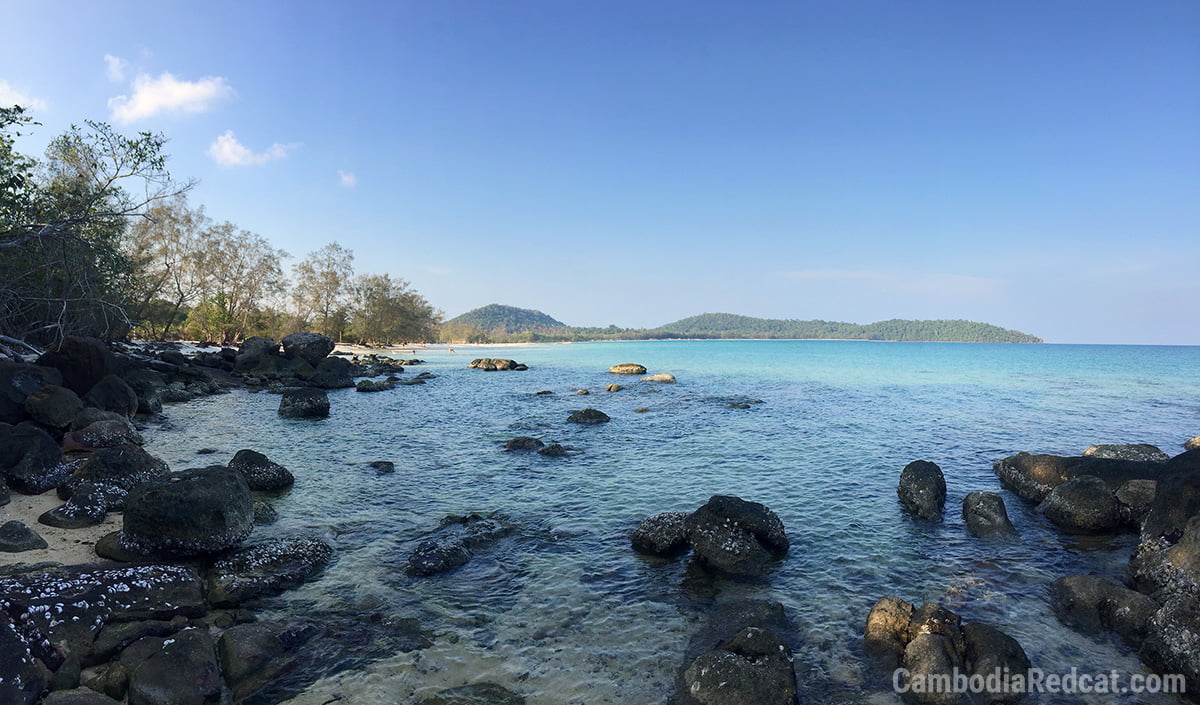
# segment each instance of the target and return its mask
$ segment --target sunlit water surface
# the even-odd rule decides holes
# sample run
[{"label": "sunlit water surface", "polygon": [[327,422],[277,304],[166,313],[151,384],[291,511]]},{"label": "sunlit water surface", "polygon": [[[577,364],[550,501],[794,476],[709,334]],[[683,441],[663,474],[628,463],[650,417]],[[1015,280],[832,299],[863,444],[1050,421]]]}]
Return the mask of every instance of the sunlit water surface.
[{"label": "sunlit water surface", "polygon": [[[944,603],[968,619],[993,623],[1015,636],[1040,668],[1142,671],[1135,654],[1113,640],[1085,638],[1059,624],[1049,608],[1047,584],[1061,575],[1092,572],[1122,578],[1132,539],[1078,539],[1062,535],[1014,495],[1003,493],[1021,541],[991,544],[968,536],[958,510],[966,492],[999,489],[992,462],[1021,450],[1076,455],[1092,443],[1150,442],[1174,455],[1184,440],[1200,432],[1200,347],[917,344],[815,341],[673,341],[552,345],[418,351],[426,369],[439,376],[427,384],[378,393],[330,392],[332,416],[324,421],[280,419],[274,394],[239,392],[168,407],[163,428],[149,432],[148,448],[178,469],[227,459],[240,448],[255,448],[294,471],[295,489],[274,502],[282,520],[255,536],[319,533],[337,547],[337,559],[320,580],[265,604],[271,616],[361,610],[415,619],[434,637],[432,646],[327,675],[292,701],[304,705],[334,701],[409,703],[447,687],[490,680],[525,695],[530,705],[660,703],[669,695],[689,637],[712,603],[751,597],[780,601],[795,623],[796,666],[804,702],[900,702],[865,662],[860,639],[866,614],[881,595]],[[637,556],[626,536],[643,517],[666,511],[691,511],[719,492],[766,504],[782,518],[792,542],[790,554],[762,581],[698,581],[685,577],[687,561],[665,562]],[[410,579],[403,571],[405,555],[448,513],[502,511],[521,527],[521,534],[446,576]],[[944,523],[913,521],[899,507],[895,489],[902,466],[918,458],[940,464],[950,487]],[[580,450],[568,459],[503,451],[503,440],[529,434]],[[606,373],[609,365],[633,361],[678,376],[677,384],[656,384]],[[466,370],[470,357],[512,357],[531,366],[525,373]],[[569,412],[587,406],[610,414],[612,422],[592,427],[566,423]],[[394,460],[397,472],[378,476],[368,462]],[[1108,695],[1062,699],[1066,702],[1120,702]],[[1141,695],[1126,702],[1176,702]],[[608,394],[604,386],[616,382],[628,388]],[[200,448],[218,448],[215,456],[196,456]],[[729,403],[755,401],[748,410]]]}]

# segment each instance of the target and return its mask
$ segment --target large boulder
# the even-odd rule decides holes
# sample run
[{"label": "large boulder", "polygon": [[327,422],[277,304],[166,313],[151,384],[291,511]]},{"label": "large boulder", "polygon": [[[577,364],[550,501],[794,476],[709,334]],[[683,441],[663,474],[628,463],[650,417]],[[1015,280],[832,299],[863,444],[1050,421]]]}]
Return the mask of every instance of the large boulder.
[{"label": "large boulder", "polygon": [[688,694],[702,705],[793,705],[796,697],[796,685],[790,650],[777,634],[769,630],[756,627],[749,627],[742,630],[716,648],[698,657],[686,670],[683,677]]},{"label": "large boulder", "polygon": [[1009,519],[1003,498],[995,492],[973,492],[966,495],[963,502],[962,515],[970,534],[981,538],[1017,536],[1017,531]]},{"label": "large boulder", "polygon": [[26,398],[24,402],[24,409],[31,419],[44,426],[55,428],[64,428],[70,425],[72,421],[83,408],[83,402],[76,393],[67,388],[54,385],[46,385]]},{"label": "large boulder", "polygon": [[164,374],[156,370],[143,367],[135,367],[121,373],[121,377],[136,394],[138,399],[137,413],[147,415],[162,412],[162,401],[161,394],[168,384],[168,379]]},{"label": "large boulder", "polygon": [[107,511],[120,511],[124,509],[125,498],[131,490],[147,482],[166,478],[171,474],[166,462],[150,454],[138,445],[126,444],[95,451],[71,473],[59,489],[59,496],[64,499],[73,499],[76,492],[85,485],[95,486],[108,497]]},{"label": "large boulder", "polygon": [[1163,674],[1180,674],[1186,679],[1186,693],[1200,692],[1200,598],[1194,595],[1178,595],[1167,600],[1150,620],[1140,654],[1141,659],[1154,670]]},{"label": "large boulder", "polygon": [[287,358],[301,358],[311,365],[316,366],[334,350],[335,344],[333,340],[327,336],[321,334],[309,332],[297,332],[282,338],[283,355]]},{"label": "large boulder", "polygon": [[681,512],[666,512],[644,519],[630,535],[630,540],[633,550],[643,554],[664,557],[671,557],[686,552],[689,546],[685,528],[685,521],[688,515]]},{"label": "large boulder", "polygon": [[441,521],[437,530],[419,544],[407,559],[405,570],[408,575],[423,577],[447,572],[467,563],[477,551],[484,550],[515,531],[515,527],[502,515],[494,513],[486,515],[472,514],[463,516],[449,515]]},{"label": "large boulder", "polygon": [[696,557],[702,565],[725,573],[737,575],[761,575],[770,561],[784,557],[790,546],[782,522],[775,513],[762,504],[746,501],[734,496],[713,495],[709,501],[686,518],[683,529]]},{"label": "large boulder", "polygon": [[1157,447],[1149,444],[1097,444],[1088,447],[1083,452],[1081,456],[1127,460],[1164,463],[1170,460],[1170,456]]},{"label": "large boulder", "polygon": [[570,414],[568,418],[568,422],[583,424],[598,424],[610,421],[610,417],[602,411],[590,408],[575,411]]},{"label": "large boulder", "polygon": [[62,386],[62,373],[54,368],[22,363],[15,363],[0,358],[0,423],[18,423],[27,417],[24,407],[25,399],[46,385]]},{"label": "large boulder", "polygon": [[956,647],[950,637],[940,633],[923,632],[918,634],[906,645],[902,660],[903,671],[899,685],[905,701],[925,705],[959,705],[965,702],[965,695],[951,691],[943,691],[931,685],[965,668],[962,651]]},{"label": "large boulder", "polygon": [[868,655],[880,663],[886,671],[892,671],[899,666],[908,642],[908,627],[914,611],[913,605],[894,596],[885,596],[876,602],[868,615],[864,633],[864,649]]},{"label": "large boulder", "polygon": [[294,484],[295,478],[289,470],[281,465],[272,461],[264,455],[256,451],[248,449],[243,449],[238,451],[228,464],[228,467],[242,474],[246,481],[251,491],[273,492],[287,489]]},{"label": "large boulder", "polygon": [[207,575],[207,597],[214,606],[232,606],[258,597],[274,595],[303,584],[317,575],[325,568],[333,553],[332,547],[320,540],[311,538],[277,539],[237,549],[214,563]]},{"label": "large boulder", "polygon": [[354,371],[353,366],[348,360],[340,357],[329,357],[322,360],[315,366],[315,370],[307,380],[308,386],[324,389],[333,389],[355,387],[353,376]]},{"label": "large boulder", "polygon": [[514,370],[523,371],[527,369],[527,366],[510,359],[488,358],[473,359],[468,366],[469,369],[479,369],[485,371],[501,371]]},{"label": "large boulder", "polygon": [[137,394],[123,379],[115,375],[108,375],[95,384],[82,400],[88,405],[102,410],[111,411],[126,417],[131,417],[138,411],[139,401]]},{"label": "large boulder", "polygon": [[129,683],[129,705],[218,705],[221,701],[222,682],[214,641],[207,631],[199,629],[186,629],[166,640],[159,651],[150,656],[133,670]]},{"label": "large boulder", "polygon": [[1130,564],[1131,573],[1139,590],[1154,594],[1162,603],[1169,595],[1188,594],[1200,597],[1200,515],[1196,515],[1188,522],[1181,537],[1173,544],[1162,538],[1143,539],[1133,554]]},{"label": "large boulder", "polygon": [[1037,511],[1043,514],[1058,526],[1070,530],[1086,532],[1112,532],[1122,525],[1119,505],[1110,486],[1098,477],[1085,475],[1067,481],[1055,487],[1038,507]]},{"label": "large boulder", "polygon": [[947,492],[944,476],[939,466],[934,463],[918,459],[906,465],[902,471],[897,491],[901,504],[909,511],[927,520],[940,522]]},{"label": "large boulder", "polygon": [[224,466],[211,466],[201,469],[184,471],[163,479],[145,483],[130,492],[126,500],[121,537],[122,546],[137,553],[154,556],[181,556],[211,554],[239,545],[250,533],[253,527],[253,500],[248,486],[240,473]]},{"label": "large boulder", "polygon": [[234,364],[234,369],[240,372],[252,370],[260,366],[266,357],[277,357],[279,353],[279,344],[273,339],[257,336],[253,336],[244,341],[239,347]]},{"label": "large boulder", "polygon": [[98,382],[113,372],[115,362],[112,354],[104,343],[94,338],[67,336],[56,349],[46,352],[37,360],[36,365],[54,368],[61,373],[61,381],[57,383],[67,387],[82,397]]},{"label": "large boulder", "polygon": [[1004,487],[1013,491],[1027,501],[1041,503],[1057,485],[1082,476],[1094,476],[1103,480],[1114,492],[1121,484],[1134,479],[1157,479],[1171,472],[1172,463],[1164,463],[1096,457],[1064,456],[1022,453],[999,460],[994,464],[993,469]]},{"label": "large boulder", "polygon": [[609,368],[609,372],[613,374],[632,375],[645,375],[648,369],[642,365],[634,363],[620,363]]},{"label": "large boulder", "polygon": [[1094,575],[1075,575],[1058,578],[1050,586],[1051,599],[1056,614],[1062,622],[1076,629],[1092,635],[1113,631],[1134,646],[1139,645],[1145,637],[1150,620],[1158,609],[1158,604],[1149,597],[1106,578]]},{"label": "large boulder", "polygon": [[62,444],[63,452],[80,451],[92,451],[125,445],[143,446],[144,438],[128,420],[122,417],[97,421],[86,426],[64,434]]},{"label": "large boulder", "polygon": [[1164,466],[1166,471],[1158,480],[1154,498],[1141,529],[1141,537],[1143,541],[1159,539],[1172,543],[1179,539],[1190,519],[1200,513],[1200,449],[1188,451],[1175,457]]},{"label": "large boulder", "polygon": [[286,418],[324,418],[330,415],[330,405],[327,393],[322,389],[308,388],[286,390],[281,397],[278,414]]},{"label": "large boulder", "polygon": [[56,487],[66,479],[71,467],[64,459],[60,447],[46,431],[34,426],[23,425],[0,431],[0,472],[6,477],[8,486],[17,491],[26,494],[39,494]]},{"label": "large boulder", "polygon": [[241,703],[279,677],[295,668],[297,664],[297,651],[305,642],[301,630],[289,628],[281,624],[257,622],[233,626],[222,633],[217,645],[221,673],[231,689],[234,702]]},{"label": "large boulder", "polygon": [[985,685],[986,700],[993,705],[1015,703],[1026,694],[1021,691],[1011,691],[1002,683],[990,686],[987,679],[997,673],[1028,674],[1031,664],[1026,653],[1016,640],[998,629],[982,623],[967,623],[962,628],[965,644],[965,663],[970,676],[979,678]]}]

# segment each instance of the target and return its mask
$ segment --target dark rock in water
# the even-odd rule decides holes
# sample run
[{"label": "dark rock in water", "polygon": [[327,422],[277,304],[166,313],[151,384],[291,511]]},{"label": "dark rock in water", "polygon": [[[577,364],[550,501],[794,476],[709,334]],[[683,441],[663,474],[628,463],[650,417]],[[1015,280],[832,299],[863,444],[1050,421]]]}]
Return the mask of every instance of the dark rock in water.
[{"label": "dark rock in water", "polygon": [[308,386],[324,389],[333,389],[355,387],[353,376],[353,367],[349,361],[339,357],[324,358],[317,364],[313,373],[307,380]]},{"label": "dark rock in water", "polygon": [[426,380],[430,379],[434,379],[438,376],[428,371],[425,371],[418,374],[414,379]]},{"label": "dark rock in water", "polygon": [[98,449],[75,469],[59,488],[59,497],[65,499],[72,498],[76,489],[87,483],[95,485],[106,500],[106,511],[120,511],[124,509],[124,501],[129,491],[147,482],[168,477],[170,473],[167,464],[135,444]]},{"label": "dark rock in water", "polygon": [[359,380],[356,385],[356,391],[361,392],[379,392],[394,389],[395,383],[387,381],[365,380]]},{"label": "dark rock in water", "polygon": [[218,656],[222,673],[232,692],[234,702],[241,703],[280,676],[293,670],[297,666],[296,652],[306,640],[300,630],[292,629],[282,624],[268,623],[250,623],[231,627],[223,632],[217,644]]},{"label": "dark rock in water", "polygon": [[468,367],[470,369],[477,369],[489,371],[524,370],[528,367],[510,359],[479,358],[472,360]]},{"label": "dark rock in water", "polygon": [[1200,692],[1200,599],[1193,595],[1180,595],[1168,599],[1150,620],[1146,638],[1142,645],[1140,656],[1143,662],[1159,673],[1170,674],[1182,674],[1186,680],[1186,693]]},{"label": "dark rock in water", "polygon": [[283,355],[287,358],[301,358],[311,365],[316,366],[334,350],[335,344],[333,340],[327,336],[321,334],[309,332],[297,332],[282,338]]},{"label": "dark rock in water", "polygon": [[253,502],[253,522],[255,526],[260,526],[273,524],[278,518],[278,513],[270,504],[260,501]]},{"label": "dark rock in water", "polygon": [[113,420],[100,420],[77,430],[71,431],[64,435],[62,444],[64,452],[77,451],[91,451],[123,445],[143,445],[144,439],[127,419],[120,418]]},{"label": "dark rock in water", "polygon": [[180,556],[215,553],[240,544],[251,532],[253,525],[253,502],[249,488],[241,474],[226,467],[212,466],[203,469],[183,471],[167,478],[144,483],[130,492],[126,500],[121,541],[127,548],[148,555]]},{"label": "dark rock in water", "polygon": [[966,645],[965,658],[968,675],[977,676],[984,682],[988,702],[994,705],[1015,703],[1026,694],[1022,692],[1009,692],[1001,683],[994,688],[988,688],[986,679],[994,673],[1024,674],[1029,671],[1031,664],[1027,654],[1016,640],[999,630],[981,623],[968,623],[962,627]]},{"label": "dark rock in water", "polygon": [[1173,544],[1162,538],[1149,539],[1143,538],[1131,558],[1130,571],[1139,590],[1153,594],[1161,604],[1171,595],[1186,594],[1200,596],[1200,514],[1188,521],[1182,536]]},{"label": "dark rock in water", "polygon": [[708,502],[685,519],[684,525],[687,538],[699,560],[707,567],[734,575],[760,575],[770,560],[780,558],[788,552],[789,544],[782,522],[772,511],[763,505],[730,496],[714,495]]},{"label": "dark rock in water", "polygon": [[43,513],[38,519],[39,523],[58,528],[75,529],[98,525],[103,522],[110,507],[118,508],[124,506],[125,491],[110,485],[102,485],[88,481],[76,486],[67,502],[60,506]]},{"label": "dark rock in water", "polygon": [[576,395],[589,395],[590,391],[589,390],[585,388],[580,388],[582,389],[576,389],[575,391]]},{"label": "dark rock in water", "polygon": [[395,383],[401,386],[406,386],[421,385],[426,384],[425,378],[416,377],[410,380],[406,380]]},{"label": "dark rock in water", "polygon": [[908,641],[908,627],[914,611],[914,605],[893,596],[887,596],[877,601],[868,616],[864,634],[864,648],[868,655],[880,663],[885,670],[892,671],[899,667]]},{"label": "dark rock in water", "polygon": [[1060,527],[1087,532],[1106,532],[1115,530],[1122,524],[1118,504],[1109,485],[1098,477],[1085,475],[1070,480],[1055,487],[1038,507],[1038,511]]},{"label": "dark rock in water", "polygon": [[121,705],[118,701],[90,688],[76,688],[68,690],[63,690],[52,692],[42,701],[42,705]]},{"label": "dark rock in water", "polygon": [[1118,505],[1118,511],[1121,522],[1128,528],[1139,531],[1152,507],[1157,489],[1157,480],[1130,480],[1119,487],[1114,495]]},{"label": "dark rock in water", "polygon": [[27,417],[23,404],[28,397],[46,385],[61,386],[63,382],[61,373],[54,368],[22,363],[16,363],[0,358],[0,423],[18,423]]},{"label": "dark rock in water", "polygon": [[80,396],[86,395],[89,390],[102,379],[113,372],[114,356],[102,342],[94,338],[67,336],[57,349],[45,353],[37,360],[36,365],[54,368],[61,373],[61,380],[53,383],[67,387]]},{"label": "dark rock in water", "polygon": [[788,620],[780,603],[757,600],[741,600],[716,604],[707,612],[699,630],[692,636],[685,650],[683,665],[677,675],[674,695],[668,702],[674,705],[700,705],[707,702],[693,697],[687,677],[688,670],[697,660],[710,655],[715,651],[720,651],[740,633],[752,628],[781,635],[790,633],[793,627]]},{"label": "dark rock in water", "polygon": [[527,702],[524,697],[493,683],[479,683],[443,690],[433,696],[421,699],[416,705],[523,705]]},{"label": "dark rock in water", "polygon": [[587,408],[573,412],[568,418],[568,422],[583,424],[598,424],[610,421],[610,417],[606,414],[598,410],[590,408]]},{"label": "dark rock in water", "polygon": [[625,388],[622,385],[614,383],[606,385],[605,390],[610,393],[617,392]]},{"label": "dark rock in water", "polygon": [[67,388],[53,385],[46,385],[26,398],[24,402],[25,412],[36,422],[45,426],[56,428],[64,428],[68,426],[83,407],[83,402],[74,392]]},{"label": "dark rock in water", "polygon": [[729,408],[740,409],[750,409],[752,405],[745,403],[736,402],[728,404]]},{"label": "dark rock in water", "polygon": [[796,696],[795,675],[793,670],[790,650],[773,631],[749,626],[715,649],[700,656],[684,672],[684,682],[691,697],[706,705],[793,705]]},{"label": "dark rock in water", "polygon": [[38,427],[23,425],[0,432],[0,473],[6,474],[8,487],[25,494],[39,494],[59,485],[70,471],[70,466],[64,462],[60,447],[50,435]]},{"label": "dark rock in water", "polygon": [[32,653],[29,641],[16,627],[8,615],[0,610],[0,701],[8,705],[32,705],[38,701],[47,685],[45,672]]},{"label": "dark rock in water", "polygon": [[513,533],[515,529],[503,515],[494,513],[489,515],[470,514],[465,516],[449,515],[442,520],[437,530],[428,538],[420,543],[408,558],[405,570],[409,576],[428,576],[446,572],[465,564],[472,558],[475,552],[485,549],[501,539]]},{"label": "dark rock in water", "polygon": [[909,511],[927,520],[940,521],[946,497],[946,486],[944,476],[939,466],[934,463],[922,460],[910,462],[902,471],[897,492],[902,505]]},{"label": "dark rock in water", "polygon": [[1157,479],[1171,472],[1173,463],[1163,463],[1095,457],[1069,457],[1049,455],[1022,453],[995,462],[993,471],[1000,477],[1002,485],[1029,502],[1042,502],[1055,487],[1077,477],[1092,476],[1100,478],[1114,491],[1123,483],[1135,479]]},{"label": "dark rock in water", "polygon": [[541,455],[549,457],[565,457],[569,455],[567,448],[557,443],[551,443],[537,450],[536,452]]},{"label": "dark rock in water", "polygon": [[108,375],[102,379],[88,391],[82,400],[88,405],[102,410],[111,411],[126,417],[131,417],[136,413],[139,405],[138,396],[126,382],[116,375]]},{"label": "dark rock in water", "polygon": [[323,389],[307,388],[288,390],[282,394],[278,411],[279,415],[286,418],[324,418],[330,415],[330,406],[327,393]]},{"label": "dark rock in water", "polygon": [[196,451],[196,454],[201,455],[214,454],[218,452],[216,448],[201,448]]},{"label": "dark rock in water", "polygon": [[536,438],[525,436],[519,436],[508,440],[505,444],[505,451],[522,450],[535,450],[544,447],[545,444],[540,440]]},{"label": "dark rock in water", "polygon": [[689,545],[685,528],[685,520],[688,515],[680,512],[666,512],[644,519],[630,535],[630,540],[633,550],[643,554],[666,557],[676,556],[688,551]]},{"label": "dark rock in water", "polygon": [[958,615],[946,608],[934,603],[925,603],[915,609],[909,622],[907,638],[910,643],[921,634],[938,634],[948,639],[955,653],[961,658],[965,647],[964,637],[962,633],[961,619]]},{"label": "dark rock in water", "polygon": [[221,699],[222,682],[213,639],[205,630],[189,629],[178,633],[164,643],[161,651],[150,656],[133,671],[129,683],[129,705],[173,705],[179,703],[202,705],[217,705]]},{"label": "dark rock in water", "polygon": [[537,396],[552,395],[554,392],[551,390],[539,390],[541,391],[534,392],[533,395]]},{"label": "dark rock in water", "polygon": [[1008,517],[1003,499],[999,494],[991,492],[972,492],[964,497],[962,515],[966,523],[968,531],[974,536],[984,538],[999,536],[1004,538],[1018,534]]},{"label": "dark rock in water", "polygon": [[44,549],[49,546],[44,539],[22,522],[15,520],[11,520],[0,526],[0,552],[17,553],[32,550]]},{"label": "dark rock in water", "polygon": [[138,414],[156,413],[161,410],[161,392],[168,386],[168,379],[164,374],[156,370],[145,368],[134,368],[121,373],[121,377],[130,388],[136,393],[138,400]]},{"label": "dark rock in water", "polygon": [[906,701],[925,705],[959,705],[965,702],[963,694],[951,692],[917,692],[914,683],[927,683],[937,677],[950,677],[956,671],[961,671],[965,667],[962,651],[957,648],[947,636],[937,633],[920,633],[906,645],[901,664],[905,670],[901,683],[908,688]]},{"label": "dark rock in water", "polygon": [[1139,645],[1145,637],[1150,620],[1158,609],[1158,604],[1149,597],[1103,577],[1092,575],[1075,575],[1057,579],[1050,586],[1052,604],[1059,619],[1069,626],[1092,635],[1112,630],[1133,646]]},{"label": "dark rock in water", "polygon": [[623,363],[610,367],[609,372],[613,374],[634,375],[645,375],[648,369],[642,365],[634,363]]},{"label": "dark rock in water", "polygon": [[370,462],[368,466],[376,470],[378,474],[387,474],[395,471],[395,464],[391,461],[380,460]]},{"label": "dark rock in water", "polygon": [[333,553],[333,548],[318,539],[302,538],[298,539],[278,539],[239,549],[217,561],[207,573],[208,600],[215,606],[229,606],[239,604],[258,597],[274,595],[303,584],[319,574],[325,568]]},{"label": "dark rock in water", "polygon": [[1200,513],[1200,449],[1188,451],[1175,457],[1165,465],[1166,472],[1159,478],[1154,499],[1142,525],[1141,536],[1143,541],[1161,538],[1172,544],[1181,536],[1190,518]]},{"label": "dark rock in water", "polygon": [[1147,444],[1098,444],[1090,446],[1082,452],[1082,456],[1125,460],[1166,463],[1171,457],[1155,446]]},{"label": "dark rock in water", "polygon": [[240,473],[245,479],[251,491],[262,491],[266,492],[279,491],[292,486],[295,480],[291,472],[281,465],[270,460],[264,454],[248,449],[243,449],[238,451],[229,463],[228,467]]}]

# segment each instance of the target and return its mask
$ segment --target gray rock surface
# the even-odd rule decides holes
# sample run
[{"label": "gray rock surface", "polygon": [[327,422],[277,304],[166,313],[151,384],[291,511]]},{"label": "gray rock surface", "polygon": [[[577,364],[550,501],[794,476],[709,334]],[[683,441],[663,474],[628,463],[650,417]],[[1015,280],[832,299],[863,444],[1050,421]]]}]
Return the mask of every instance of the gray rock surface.
[{"label": "gray rock surface", "polygon": [[679,555],[687,551],[689,546],[685,528],[685,521],[688,515],[680,512],[666,512],[644,519],[630,535],[630,541],[633,549],[640,553],[663,557],[671,557]]},{"label": "gray rock surface", "polygon": [[126,500],[121,541],[126,548],[148,555],[179,556],[213,554],[238,545],[250,534],[253,526],[253,500],[248,486],[240,473],[223,466],[211,466],[203,469],[183,471],[164,479],[144,483],[130,492]]},{"label": "gray rock surface", "polygon": [[312,538],[277,539],[238,549],[216,561],[207,573],[207,596],[212,605],[223,607],[239,604],[260,597],[274,595],[299,586],[319,575],[324,569],[333,555],[333,548],[322,541]]},{"label": "gray rock surface", "polygon": [[1038,511],[1060,527],[1071,530],[1087,532],[1109,532],[1117,530],[1122,525],[1120,509],[1112,488],[1103,480],[1098,477],[1085,475],[1075,478],[1056,486],[1038,507]]},{"label": "gray rock surface", "polygon": [[735,575],[761,575],[769,562],[783,557],[790,546],[781,520],[766,506],[731,496],[714,495],[707,503],[687,517],[684,522],[687,539],[700,563],[708,568]]},{"label": "gray rock surface", "polygon": [[290,359],[300,358],[311,365],[316,366],[335,349],[335,342],[327,336],[321,334],[309,332],[298,332],[288,335],[282,339],[283,356]]},{"label": "gray rock surface", "polygon": [[1170,456],[1155,446],[1147,444],[1098,444],[1090,446],[1083,451],[1082,456],[1127,460],[1164,463],[1170,460]]},{"label": "gray rock surface", "polygon": [[278,412],[279,416],[287,418],[324,418],[330,416],[330,405],[327,393],[323,389],[307,388],[286,390],[281,397]]}]

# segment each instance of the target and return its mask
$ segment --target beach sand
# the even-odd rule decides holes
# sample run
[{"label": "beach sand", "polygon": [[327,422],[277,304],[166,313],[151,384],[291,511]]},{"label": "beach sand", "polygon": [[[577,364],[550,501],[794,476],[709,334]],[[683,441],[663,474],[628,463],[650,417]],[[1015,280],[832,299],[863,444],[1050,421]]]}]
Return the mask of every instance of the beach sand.
[{"label": "beach sand", "polygon": [[11,503],[0,508],[0,524],[14,519],[22,522],[40,535],[48,544],[48,548],[17,553],[0,552],[0,566],[22,563],[30,564],[46,562],[54,562],[70,565],[94,563],[102,561],[95,553],[94,546],[97,540],[105,535],[121,528],[122,517],[120,513],[109,513],[101,525],[77,529],[62,529],[48,526],[37,521],[38,516],[64,503],[52,490],[39,495],[25,495],[13,493]]}]

